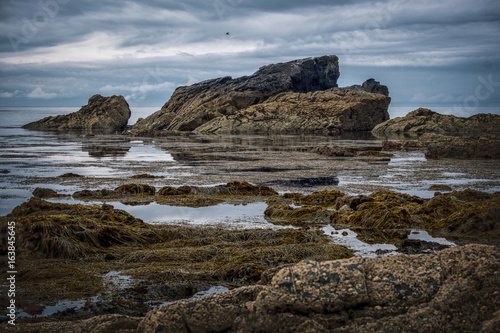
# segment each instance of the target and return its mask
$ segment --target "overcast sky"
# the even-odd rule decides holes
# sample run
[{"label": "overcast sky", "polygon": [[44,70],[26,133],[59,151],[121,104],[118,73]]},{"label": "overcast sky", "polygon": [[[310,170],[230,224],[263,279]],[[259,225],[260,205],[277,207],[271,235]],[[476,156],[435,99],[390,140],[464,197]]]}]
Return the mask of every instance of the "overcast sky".
[{"label": "overcast sky", "polygon": [[131,106],[162,106],[178,86],[227,75],[235,77],[251,74],[263,65],[307,57],[336,54],[340,62],[340,86],[359,84],[372,77],[389,87],[394,106],[452,106],[456,114],[473,112],[480,107],[496,107],[500,105],[500,0],[384,0],[376,2],[365,0],[346,1],[268,0],[154,0],[150,1],[104,0],[2,0],[0,4],[1,30],[0,59],[0,106],[82,106],[94,94],[125,96]]}]

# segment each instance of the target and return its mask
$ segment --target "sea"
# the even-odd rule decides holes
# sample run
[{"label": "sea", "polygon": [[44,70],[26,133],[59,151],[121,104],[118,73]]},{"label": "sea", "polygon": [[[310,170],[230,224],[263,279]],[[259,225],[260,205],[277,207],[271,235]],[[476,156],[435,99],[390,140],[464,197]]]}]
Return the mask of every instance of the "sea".
[{"label": "sea", "polygon": [[[214,186],[232,180],[244,180],[274,184],[279,177],[290,179],[294,177],[333,176],[339,180],[339,184],[302,188],[283,185],[276,187],[280,192],[293,191],[306,193],[323,189],[338,189],[351,194],[370,193],[375,190],[389,189],[431,198],[435,193],[428,188],[434,184],[451,186],[455,191],[470,188],[488,192],[500,191],[500,162],[493,160],[427,160],[422,152],[399,153],[393,158],[385,161],[308,159],[295,163],[293,168],[286,168],[287,161],[279,153],[295,147],[338,144],[343,145],[380,146],[380,141],[370,135],[343,137],[307,136],[242,136],[206,137],[200,136],[173,138],[139,138],[117,135],[90,136],[82,134],[27,130],[22,125],[49,116],[65,114],[78,111],[79,107],[0,107],[0,215],[7,215],[16,207],[30,198],[35,188],[50,188],[69,197],[60,200],[67,202],[79,202],[70,197],[77,190],[110,188],[130,181],[131,176],[143,173],[150,173],[160,177],[146,181],[158,189],[167,185],[177,186],[184,185]],[[262,213],[266,207],[266,203],[256,203],[245,205],[234,205],[226,204],[205,208],[166,207],[152,202],[147,205],[129,205],[115,201],[114,206],[125,210],[149,223],[174,223],[225,224],[238,223],[239,227],[265,227],[270,225],[263,218]],[[129,124],[156,112],[157,107],[133,107]],[[392,107],[389,111],[392,118],[403,116],[416,108],[410,107]],[[64,173],[74,173],[84,177],[76,179],[60,179]],[[486,113],[499,113],[498,108],[484,108],[476,111]],[[430,108],[441,113],[452,113],[454,108]],[[205,152],[212,151],[209,159]]]}]

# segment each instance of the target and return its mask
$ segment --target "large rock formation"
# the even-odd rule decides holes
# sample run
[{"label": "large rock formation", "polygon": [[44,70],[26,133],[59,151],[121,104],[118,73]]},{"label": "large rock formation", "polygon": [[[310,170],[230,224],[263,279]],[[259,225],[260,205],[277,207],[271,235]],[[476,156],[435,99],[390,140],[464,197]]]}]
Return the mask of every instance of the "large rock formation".
[{"label": "large rock formation", "polygon": [[424,108],[420,108],[409,113],[404,117],[399,117],[388,120],[376,126],[371,132],[377,136],[390,136],[395,134],[406,133],[422,134],[423,133],[454,134],[489,133],[500,133],[500,115],[490,114],[477,114],[467,118],[459,117],[452,115],[444,115]]},{"label": "large rock formation", "polygon": [[468,245],[461,247],[449,248],[433,254],[405,255],[375,258],[354,258],[324,262],[308,261],[271,270],[264,274],[260,285],[241,287],[228,292],[191,300],[175,302],[168,306],[150,311],[142,321],[138,318],[117,315],[97,317],[74,323],[65,322],[29,324],[13,327],[6,327],[6,332],[49,332],[63,329],[75,332],[269,332],[482,332],[498,332],[500,328],[500,254],[498,247],[482,245]]},{"label": "large rock formation", "polygon": [[133,127],[133,133],[146,133],[151,130],[166,130],[195,131],[217,133],[261,132],[268,133],[307,133],[316,132],[336,134],[341,131],[370,130],[377,124],[388,119],[387,107],[390,101],[387,88],[372,79],[367,81],[361,86],[337,89],[337,81],[339,74],[338,59],[335,55],[313,58],[309,58],[265,66],[252,75],[238,78],[225,77],[198,83],[190,86],[177,88],[168,102],[158,111],[145,119],[140,119]]},{"label": "large rock formation", "polygon": [[86,132],[112,133],[118,131],[122,131],[127,125],[131,112],[128,104],[123,96],[118,96],[104,97],[98,94],[90,98],[87,105],[83,106],[79,111],[66,115],[62,115],[47,117],[23,126],[22,128],[40,130],[82,130]]},{"label": "large rock formation", "polygon": [[285,92],[269,98],[262,103],[248,107],[232,115],[218,117],[197,128],[198,132],[213,133],[265,133],[269,134],[280,133],[294,134],[309,133],[316,133],[334,135],[347,131],[370,131],[374,125],[388,119],[387,109],[390,99],[385,95],[377,93],[370,93],[362,89],[355,89],[351,87],[346,88],[334,88],[326,90],[307,93]]}]

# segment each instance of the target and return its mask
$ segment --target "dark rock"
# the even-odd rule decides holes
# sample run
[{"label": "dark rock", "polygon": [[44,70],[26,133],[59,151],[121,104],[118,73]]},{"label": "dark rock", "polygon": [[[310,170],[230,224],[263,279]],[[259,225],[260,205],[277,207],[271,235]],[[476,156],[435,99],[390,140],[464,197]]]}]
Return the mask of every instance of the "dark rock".
[{"label": "dark rock", "polygon": [[434,184],[436,185],[432,185],[427,189],[431,191],[445,192],[449,192],[453,190],[450,186],[443,184]]},{"label": "dark rock", "polygon": [[426,147],[425,156],[428,158],[443,158],[466,159],[480,158],[493,159],[500,159],[500,135],[463,136],[456,137],[429,133],[421,136],[419,140],[422,146]]},{"label": "dark rock", "polygon": [[151,196],[155,195],[156,190],[155,187],[145,184],[128,184],[117,187],[114,191],[114,192],[121,194],[130,195],[151,195]]},{"label": "dark rock", "polygon": [[449,247],[438,243],[415,239],[403,239],[396,245],[401,252],[407,254],[418,254],[426,252],[432,252],[440,250]]},{"label": "dark rock", "polygon": [[443,115],[425,108],[420,108],[409,113],[404,117],[399,117],[388,120],[376,126],[372,131],[375,136],[382,137],[395,135],[403,133],[414,133],[419,134],[426,133],[455,134],[488,133],[500,132],[500,115],[490,114],[479,114],[466,118],[459,117],[452,115]]},{"label": "dark rock", "polygon": [[370,130],[377,124],[388,119],[387,107],[391,99],[383,93],[388,90],[371,79],[362,86],[337,89],[337,80],[339,76],[338,60],[337,56],[323,56],[264,66],[252,75],[234,79],[226,77],[205,81],[186,87],[178,87],[170,99],[159,111],[148,117],[137,122],[132,129],[132,133],[147,133],[158,130],[197,131],[209,133],[236,133],[249,132],[272,133],[314,133],[337,134],[343,131]]},{"label": "dark rock", "polygon": [[276,180],[265,183],[268,185],[280,185],[290,187],[308,187],[321,186],[334,185],[338,185],[339,179],[335,176],[326,176],[322,177],[301,178],[285,180]]},{"label": "dark rock", "polygon": [[350,149],[336,146],[330,147],[332,146],[323,146],[319,147],[311,147],[310,150],[311,152],[326,156],[333,157],[352,157],[356,156],[356,152],[354,149]]},{"label": "dark rock", "polygon": [[84,176],[78,174],[72,173],[66,173],[61,175],[58,177],[65,178],[80,178]]},{"label": "dark rock", "polygon": [[59,194],[54,190],[47,188],[36,188],[32,193],[34,197],[39,198],[54,198],[64,196],[60,194]]},{"label": "dark rock", "polygon": [[81,130],[90,133],[113,133],[117,131],[121,131],[126,127],[131,114],[129,106],[123,96],[118,96],[104,97],[100,95],[94,95],[89,99],[88,104],[82,107],[79,111],[66,115],[53,116],[44,118],[38,121],[33,122],[23,126],[23,128],[38,130]]}]

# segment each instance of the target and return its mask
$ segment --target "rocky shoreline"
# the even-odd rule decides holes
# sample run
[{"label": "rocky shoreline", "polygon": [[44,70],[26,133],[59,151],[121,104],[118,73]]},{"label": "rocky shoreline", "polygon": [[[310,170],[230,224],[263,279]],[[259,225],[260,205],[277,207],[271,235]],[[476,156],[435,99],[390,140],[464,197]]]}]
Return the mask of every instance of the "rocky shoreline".
[{"label": "rocky shoreline", "polygon": [[[320,191],[307,195],[289,192],[279,195],[273,188],[241,182],[232,183],[205,188],[187,186],[155,188],[149,185],[131,184],[107,191],[77,191],[73,195],[101,201],[121,199],[136,204],[147,204],[151,199],[163,204],[185,206],[215,205],[222,202],[243,203],[262,201],[269,205],[264,214],[269,222],[279,225],[292,225],[296,228],[236,230],[210,227],[205,228],[147,224],[131,215],[106,203],[99,205],[65,204],[34,198],[14,209],[11,214],[0,218],[3,229],[7,221],[15,221],[18,234],[18,258],[21,263],[19,285],[23,311],[36,316],[18,320],[21,328],[31,327],[28,322],[52,320],[76,320],[111,313],[123,316],[95,318],[89,322],[110,320],[138,324],[138,317],[145,316],[155,304],[187,298],[199,291],[218,285],[236,289],[227,296],[212,296],[213,301],[250,292],[254,300],[278,271],[290,270],[290,264],[307,265],[303,260],[323,261],[352,257],[353,252],[344,246],[334,244],[320,228],[325,225],[353,228],[358,234],[358,238],[368,243],[391,243],[402,253],[427,253],[447,247],[430,242],[410,240],[409,235],[415,228],[448,238],[459,244],[480,243],[495,245],[485,249],[498,259],[500,202],[499,193],[491,194],[470,190],[436,194],[434,198],[428,199],[388,191],[358,196],[347,195],[338,191]],[[76,310],[69,309],[50,316],[37,318],[49,300],[54,304],[64,299],[85,300],[85,305]],[[57,198],[58,192],[38,189],[33,193],[38,197]],[[254,316],[249,312],[243,315],[238,310],[229,327]],[[106,278],[114,274],[131,281],[123,286]],[[204,299],[208,311],[218,304]],[[39,323],[38,330],[49,330],[50,324]],[[174,319],[167,324],[161,318],[161,326],[178,325]],[[52,285],[65,285],[64,289],[53,289]],[[6,252],[6,243],[2,243],[1,253]],[[344,298],[335,291],[332,297]],[[180,302],[168,307],[175,310]],[[425,256],[414,260],[426,262]],[[310,271],[307,276],[317,276]]]},{"label": "rocky shoreline", "polygon": [[[493,160],[500,158],[500,115],[477,115],[466,119],[419,108],[402,118],[390,119],[387,110],[390,100],[388,88],[371,78],[360,85],[338,88],[337,81],[340,74],[337,56],[323,56],[264,66],[251,76],[218,78],[178,88],[162,109],[125,130],[131,113],[123,96],[93,96],[80,111],[66,116],[50,117],[25,125],[27,129],[64,131],[77,130],[91,138],[100,133],[118,133],[125,143],[112,147],[90,141],[81,146],[94,158],[125,156],[131,148],[129,138],[149,140],[170,153],[179,173],[187,168],[200,167],[197,174],[166,180],[154,172],[163,169],[166,159],[141,164],[130,177],[130,165],[125,166],[127,177],[93,178],[70,172],[50,178],[26,178],[23,185],[71,183],[72,193],[37,186],[31,198],[0,218],[0,255],[7,255],[7,222],[16,222],[18,270],[18,306],[23,312],[15,327],[2,323],[0,327],[7,332],[246,332],[265,331],[312,332],[373,332],[377,331],[434,332],[494,332],[499,330],[500,284],[500,193],[455,188],[441,183],[426,186],[435,194],[427,197],[368,187],[339,188],[340,176],[348,168],[352,178],[368,169],[372,178],[383,178],[395,182],[407,171],[414,178],[421,176],[400,166],[392,175],[381,172],[404,151],[419,151],[418,157],[407,156],[407,163],[444,158]],[[117,202],[126,206],[210,207],[222,204],[265,204],[261,216],[274,227],[238,229],[234,227],[151,224],[113,205]],[[318,134],[326,136],[365,131],[381,140],[367,143],[319,140],[301,136],[299,141],[271,138],[270,134]],[[361,243],[387,245],[395,250],[377,250],[375,259],[360,257],[356,249],[334,243],[332,237],[346,237],[353,231]],[[412,238],[421,231],[447,239],[447,243]],[[43,315],[48,308],[66,301],[80,305],[63,307],[49,315]],[[194,300],[197,293],[216,288],[228,291]],[[260,133],[264,138],[230,136],[243,133]],[[432,180],[435,171],[423,168]],[[5,280],[7,269],[1,269],[0,278]],[[0,304],[8,302],[3,294]]]}]

